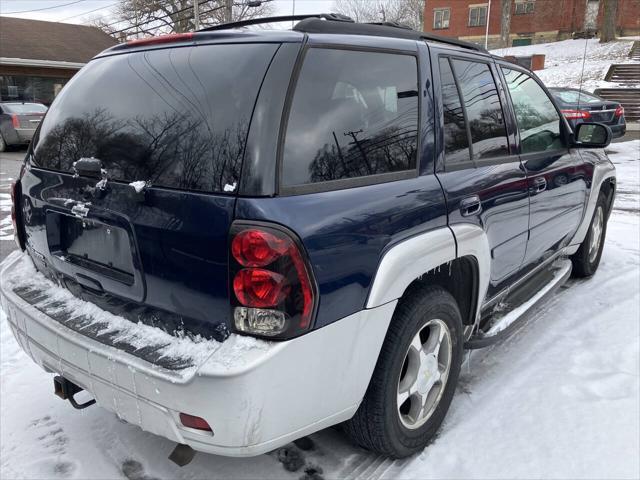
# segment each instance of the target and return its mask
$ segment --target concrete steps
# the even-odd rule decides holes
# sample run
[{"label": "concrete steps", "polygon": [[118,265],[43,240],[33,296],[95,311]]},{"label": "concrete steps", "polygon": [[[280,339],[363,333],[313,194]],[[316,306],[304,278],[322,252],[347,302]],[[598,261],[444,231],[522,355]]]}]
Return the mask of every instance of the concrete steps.
[{"label": "concrete steps", "polygon": [[625,118],[627,122],[640,122],[640,88],[601,88],[594,91],[595,94],[607,100],[611,100],[621,103],[625,110]]},{"label": "concrete steps", "polygon": [[605,77],[606,81],[622,84],[634,84],[640,85],[640,63],[630,63],[628,64],[612,64],[609,69]]},{"label": "concrete steps", "polygon": [[640,41],[634,41],[634,42],[628,56],[633,60],[639,61],[640,63]]},{"label": "concrete steps", "polygon": [[620,84],[620,88],[599,88],[594,91],[595,94],[607,100],[619,102],[625,108],[625,118],[627,122],[640,122],[640,88],[635,88],[640,86],[640,41],[635,41],[632,46],[628,55],[633,63],[619,64],[612,64],[609,68],[604,80],[611,82]]}]

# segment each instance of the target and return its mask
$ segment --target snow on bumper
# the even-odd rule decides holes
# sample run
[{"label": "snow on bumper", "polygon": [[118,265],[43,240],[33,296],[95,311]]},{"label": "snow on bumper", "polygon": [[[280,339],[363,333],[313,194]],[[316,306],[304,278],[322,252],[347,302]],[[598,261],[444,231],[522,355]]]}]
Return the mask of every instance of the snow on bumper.
[{"label": "snow on bumper", "polygon": [[[262,348],[246,348],[245,338],[233,335],[196,367],[182,370],[167,370],[116,348],[101,343],[61,324],[16,295],[8,280],[20,258],[7,262],[1,272],[0,299],[13,333],[21,347],[34,361],[47,371],[62,375],[90,392],[101,406],[116,413],[119,417],[148,431],[205,452],[233,456],[250,456],[264,453],[300,437],[350,418],[355,412],[365,392],[395,305],[395,301],[374,309],[363,310],[321,329],[287,342],[262,342]],[[183,427],[178,420],[180,412],[205,418],[212,428],[213,433]]]}]

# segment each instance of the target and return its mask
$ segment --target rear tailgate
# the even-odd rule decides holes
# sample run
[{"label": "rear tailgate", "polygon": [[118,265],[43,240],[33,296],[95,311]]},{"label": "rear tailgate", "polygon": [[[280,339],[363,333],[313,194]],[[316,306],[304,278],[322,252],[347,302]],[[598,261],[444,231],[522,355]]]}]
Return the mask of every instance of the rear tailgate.
[{"label": "rear tailgate", "polygon": [[617,123],[617,118],[614,117],[615,112],[618,104],[614,103],[605,103],[601,104],[595,105],[590,105],[585,108],[590,112],[591,117],[590,121],[611,124]]},{"label": "rear tailgate", "polygon": [[[131,320],[162,327],[170,333],[185,332],[218,339],[225,338],[229,319],[227,237],[234,209],[245,139],[259,87],[278,44],[190,45],[177,48],[163,48],[108,56],[93,61],[71,80],[48,111],[28,158],[29,166],[22,179],[22,206],[28,250],[40,270],[69,289],[73,294]],[[78,165],[99,161],[104,172],[94,175],[88,170],[74,170],[74,163],[83,159]]]}]

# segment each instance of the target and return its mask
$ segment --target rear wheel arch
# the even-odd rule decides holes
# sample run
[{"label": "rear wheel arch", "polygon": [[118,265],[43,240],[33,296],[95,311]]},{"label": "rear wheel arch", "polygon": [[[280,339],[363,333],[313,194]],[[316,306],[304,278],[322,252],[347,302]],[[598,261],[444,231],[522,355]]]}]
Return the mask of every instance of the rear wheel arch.
[{"label": "rear wheel arch", "polygon": [[616,187],[616,177],[609,177],[603,181],[600,187],[599,193],[603,193],[607,200],[606,204],[606,208],[607,218],[608,218],[613,208],[613,202],[615,197]]},{"label": "rear wheel arch", "polygon": [[462,318],[463,325],[467,326],[475,324],[479,293],[479,267],[477,259],[473,255],[456,258],[425,273],[413,281],[407,288],[400,299],[399,303],[409,297],[422,294],[425,286],[439,286],[452,295],[458,305]]},{"label": "rear wheel arch", "polygon": [[441,286],[453,296],[460,308],[464,325],[474,325],[478,317],[481,305],[485,297],[490,277],[490,251],[487,236],[481,227],[471,224],[459,224],[424,233],[393,246],[383,256],[370,290],[366,306],[372,308],[394,300],[401,300],[415,294],[425,285],[434,285]]}]

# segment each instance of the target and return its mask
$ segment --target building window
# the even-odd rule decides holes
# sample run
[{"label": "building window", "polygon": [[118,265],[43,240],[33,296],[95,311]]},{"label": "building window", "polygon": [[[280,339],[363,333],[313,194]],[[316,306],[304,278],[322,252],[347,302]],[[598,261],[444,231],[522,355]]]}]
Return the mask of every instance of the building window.
[{"label": "building window", "polygon": [[482,5],[478,6],[471,6],[469,9],[469,27],[485,26],[487,21],[487,5]]},{"label": "building window", "polygon": [[46,77],[25,75],[0,75],[0,101],[18,101],[42,103],[49,106],[56,96],[69,79],[65,78]]},{"label": "building window", "polygon": [[519,15],[530,14],[534,12],[535,6],[535,0],[516,0],[515,5],[515,12],[514,10],[515,15]]},{"label": "building window", "polygon": [[442,8],[440,9],[434,9],[434,18],[433,29],[445,29],[449,28],[450,14],[450,8]]}]

